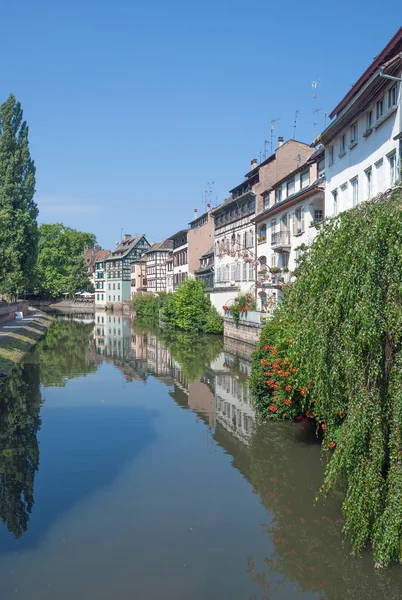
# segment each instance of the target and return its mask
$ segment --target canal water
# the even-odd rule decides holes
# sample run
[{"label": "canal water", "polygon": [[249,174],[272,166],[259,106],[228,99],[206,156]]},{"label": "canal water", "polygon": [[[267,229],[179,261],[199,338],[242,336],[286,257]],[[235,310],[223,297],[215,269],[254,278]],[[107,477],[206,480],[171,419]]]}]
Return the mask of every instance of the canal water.
[{"label": "canal water", "polygon": [[153,600],[348,599],[399,599],[402,594],[402,565],[377,573],[369,553],[352,558],[348,544],[342,542],[341,496],[314,503],[324,473],[319,448],[311,431],[304,425],[272,423],[257,426],[247,387],[250,364],[249,350],[234,343],[224,345],[220,337],[157,334],[132,324],[128,318],[98,312],[94,321],[58,319],[43,339],[12,374],[0,399],[0,599],[36,600]]}]

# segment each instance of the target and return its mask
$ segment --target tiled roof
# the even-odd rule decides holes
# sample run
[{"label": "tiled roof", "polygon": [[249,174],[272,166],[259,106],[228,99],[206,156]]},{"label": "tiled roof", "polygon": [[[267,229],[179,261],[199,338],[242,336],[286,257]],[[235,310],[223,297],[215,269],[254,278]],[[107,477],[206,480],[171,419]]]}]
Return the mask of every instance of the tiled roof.
[{"label": "tiled roof", "polygon": [[115,250],[112,251],[106,260],[120,259],[125,257],[144,237],[145,239],[145,233],[143,235],[132,237],[120,243]]}]

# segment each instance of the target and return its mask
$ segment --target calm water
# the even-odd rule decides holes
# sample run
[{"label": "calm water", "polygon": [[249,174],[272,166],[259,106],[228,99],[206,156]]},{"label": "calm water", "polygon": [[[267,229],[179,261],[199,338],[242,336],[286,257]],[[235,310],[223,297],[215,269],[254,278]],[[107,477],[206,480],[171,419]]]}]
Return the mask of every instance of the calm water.
[{"label": "calm water", "polygon": [[26,600],[155,600],[344,599],[396,599],[402,597],[402,566],[379,573],[374,570],[370,554],[354,559],[342,541],[339,497],[313,505],[323,474],[319,448],[310,432],[299,425],[273,423],[257,427],[246,387],[251,364],[244,348],[224,347],[221,339],[180,335],[162,338],[132,326],[129,320],[96,312],[95,324],[59,319],[36,348],[14,372],[0,400],[0,599],[19,598]]}]

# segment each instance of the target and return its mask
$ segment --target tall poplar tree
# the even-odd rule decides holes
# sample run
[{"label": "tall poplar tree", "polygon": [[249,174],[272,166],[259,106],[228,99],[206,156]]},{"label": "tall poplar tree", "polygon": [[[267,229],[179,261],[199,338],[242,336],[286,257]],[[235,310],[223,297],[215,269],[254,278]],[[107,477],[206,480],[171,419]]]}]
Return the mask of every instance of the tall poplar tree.
[{"label": "tall poplar tree", "polygon": [[1,106],[0,111],[0,293],[12,297],[32,286],[37,253],[38,233],[37,221],[38,211],[37,206],[33,199],[35,191],[35,167],[30,155],[27,123],[23,119],[23,112],[20,104],[12,94]]}]

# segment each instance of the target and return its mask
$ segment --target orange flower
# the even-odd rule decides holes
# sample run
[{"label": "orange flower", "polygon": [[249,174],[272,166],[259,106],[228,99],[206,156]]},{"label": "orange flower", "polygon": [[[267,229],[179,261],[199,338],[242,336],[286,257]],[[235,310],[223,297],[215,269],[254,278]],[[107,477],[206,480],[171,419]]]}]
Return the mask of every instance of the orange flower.
[{"label": "orange flower", "polygon": [[332,449],[333,448],[337,445],[336,444],[334,441],[332,441],[328,443],[328,447]]},{"label": "orange flower", "polygon": [[294,367],[293,367],[290,369],[292,373],[295,373],[297,369]]},{"label": "orange flower", "polygon": [[287,417],[287,413],[283,413],[283,416],[284,418]]},{"label": "orange flower", "polygon": [[343,413],[343,410],[339,410],[338,413],[340,415],[344,414]]},{"label": "orange flower", "polygon": [[290,391],[291,389],[291,385],[287,384],[285,387],[286,392],[287,391]]},{"label": "orange flower", "polygon": [[272,404],[269,408],[270,411],[273,412],[277,411],[277,407],[273,405]]},{"label": "orange flower", "polygon": [[284,402],[284,404],[288,406],[292,404],[292,400],[290,399],[286,399]]},{"label": "orange flower", "polygon": [[321,425],[322,430],[325,430],[326,429],[326,425],[324,424]]}]

